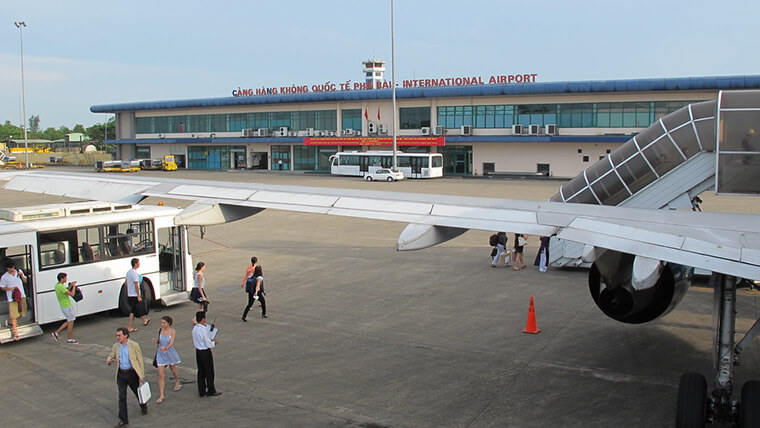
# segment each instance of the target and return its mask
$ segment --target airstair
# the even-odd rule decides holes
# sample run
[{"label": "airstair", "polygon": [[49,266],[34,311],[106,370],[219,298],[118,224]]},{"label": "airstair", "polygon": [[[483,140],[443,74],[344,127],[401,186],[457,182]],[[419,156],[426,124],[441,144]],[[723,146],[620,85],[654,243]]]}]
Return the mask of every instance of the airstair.
[{"label": "airstair", "polygon": [[[559,192],[549,200],[559,202],[580,203],[654,209],[695,209],[698,195],[715,187],[717,170],[719,177],[725,176],[724,181],[733,180],[729,185],[741,190],[727,193],[749,193],[747,183],[757,177],[757,162],[760,157],[760,139],[752,126],[760,126],[760,91],[723,91],[717,100],[691,104],[665,116],[561,187]],[[581,260],[583,244],[560,240],[553,236],[550,242],[549,261],[550,266],[589,266]],[[723,150],[716,150],[716,144],[721,144],[715,136],[718,122],[722,129],[721,140],[732,131],[734,143],[723,143]],[[745,114],[753,111],[754,115],[736,120],[731,115],[737,113]],[[733,119],[731,131],[727,129],[726,119]],[[724,166],[727,174],[721,174],[720,166]]]}]

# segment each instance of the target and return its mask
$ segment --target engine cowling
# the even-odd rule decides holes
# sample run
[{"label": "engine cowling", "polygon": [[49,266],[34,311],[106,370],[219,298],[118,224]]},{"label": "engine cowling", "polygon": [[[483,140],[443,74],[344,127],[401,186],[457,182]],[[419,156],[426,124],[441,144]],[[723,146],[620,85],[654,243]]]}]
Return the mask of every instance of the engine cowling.
[{"label": "engine cowling", "polygon": [[618,321],[633,324],[645,323],[658,318],[670,312],[683,298],[690,285],[693,274],[693,268],[669,263],[664,263],[660,266],[658,279],[652,285],[645,288],[635,287],[632,280],[635,256],[629,254],[612,251],[607,251],[594,262],[589,273],[589,289],[592,297],[599,308],[608,316]]}]

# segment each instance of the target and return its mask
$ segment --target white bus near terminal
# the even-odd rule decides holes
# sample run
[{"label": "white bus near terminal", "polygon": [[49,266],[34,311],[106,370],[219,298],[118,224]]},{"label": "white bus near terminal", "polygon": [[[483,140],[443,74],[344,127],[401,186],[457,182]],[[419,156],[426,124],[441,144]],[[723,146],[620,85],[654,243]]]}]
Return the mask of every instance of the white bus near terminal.
[{"label": "white bus near terminal", "polygon": [[[370,151],[368,152],[338,152],[330,157],[331,169],[331,175],[365,176],[371,167],[377,167],[390,168],[393,163],[393,151]],[[443,155],[438,153],[410,153],[396,152],[398,168],[406,178],[435,178],[443,176]]]},{"label": "white bus near terminal", "polygon": [[[84,299],[73,303],[77,317],[118,308],[125,312],[127,308],[125,274],[131,267],[131,258],[140,258],[141,290],[149,304],[156,301],[169,305],[188,301],[188,287],[192,285],[192,259],[188,250],[186,226],[174,226],[174,218],[180,210],[169,207],[97,202],[78,202],[64,204],[4,209],[0,210],[0,255],[4,274],[5,262],[9,260],[25,273],[28,279],[25,285],[28,309],[26,317],[19,319],[19,338],[31,337],[43,333],[39,325],[64,320],[54,290],[58,272],[67,272],[69,281],[76,281]],[[0,295],[0,344],[12,340],[12,333],[7,325],[8,309],[6,293]]]}]

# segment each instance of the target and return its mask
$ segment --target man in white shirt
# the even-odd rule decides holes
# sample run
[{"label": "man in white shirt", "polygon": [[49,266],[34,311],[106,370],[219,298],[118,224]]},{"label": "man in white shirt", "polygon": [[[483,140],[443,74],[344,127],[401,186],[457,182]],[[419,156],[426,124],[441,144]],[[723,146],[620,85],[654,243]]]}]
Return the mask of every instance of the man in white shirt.
[{"label": "man in white shirt", "polygon": [[[7,299],[9,306],[9,316],[14,340],[19,341],[18,328],[18,318],[26,316],[27,307],[25,290],[23,284],[27,279],[23,272],[16,269],[15,264],[11,261],[6,261],[6,272],[0,278],[0,289],[6,291]],[[20,301],[14,301],[13,293],[17,288],[20,292]]]},{"label": "man in white shirt", "polygon": [[193,328],[192,333],[194,345],[196,349],[197,377],[197,382],[200,396],[217,396],[223,394],[216,390],[214,384],[214,368],[213,357],[211,349],[215,348],[217,341],[211,338],[210,331],[206,323],[206,313],[202,311],[196,312],[196,324]]},{"label": "man in white shirt", "polygon": [[[140,266],[140,260],[137,258],[132,258],[131,263],[132,268],[127,272],[125,282],[130,310],[129,320],[127,328],[130,333],[138,330],[133,327],[134,317],[138,310],[138,305],[144,305],[140,287],[141,277],[137,270]],[[144,326],[147,326],[150,320],[146,315],[142,315],[141,318]]]}]

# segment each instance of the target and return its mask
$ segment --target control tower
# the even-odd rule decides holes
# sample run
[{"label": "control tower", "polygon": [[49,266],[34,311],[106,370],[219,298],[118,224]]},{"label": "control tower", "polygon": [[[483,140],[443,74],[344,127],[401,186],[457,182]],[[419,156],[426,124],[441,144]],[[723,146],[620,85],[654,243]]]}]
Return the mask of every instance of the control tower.
[{"label": "control tower", "polygon": [[385,61],[379,60],[367,60],[363,62],[364,68],[366,89],[373,89],[377,88],[377,83],[384,82]]}]

